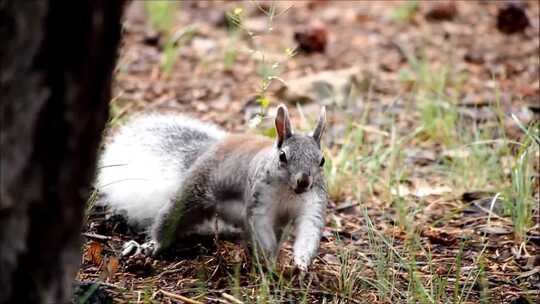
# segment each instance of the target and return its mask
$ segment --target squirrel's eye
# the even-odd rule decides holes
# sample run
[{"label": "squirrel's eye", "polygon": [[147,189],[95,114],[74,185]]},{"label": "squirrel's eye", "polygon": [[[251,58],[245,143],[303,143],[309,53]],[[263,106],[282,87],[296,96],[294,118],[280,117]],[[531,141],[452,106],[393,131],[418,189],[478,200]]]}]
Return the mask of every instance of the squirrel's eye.
[{"label": "squirrel's eye", "polygon": [[323,166],[325,162],[325,158],[323,156],[322,158],[319,165],[321,168]]},{"label": "squirrel's eye", "polygon": [[284,151],[280,151],[279,158],[281,162],[286,163],[287,161],[286,155]]}]

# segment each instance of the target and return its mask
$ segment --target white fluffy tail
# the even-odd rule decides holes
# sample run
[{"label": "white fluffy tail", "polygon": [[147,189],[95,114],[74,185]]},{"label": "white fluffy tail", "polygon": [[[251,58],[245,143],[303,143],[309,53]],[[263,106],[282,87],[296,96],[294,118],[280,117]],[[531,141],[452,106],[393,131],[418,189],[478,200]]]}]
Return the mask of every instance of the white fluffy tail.
[{"label": "white fluffy tail", "polygon": [[161,208],[174,197],[182,183],[185,173],[194,160],[210,145],[216,140],[225,136],[224,132],[213,126],[186,117],[164,114],[153,114],[135,118],[122,127],[117,134],[113,136],[112,142],[106,146],[99,163],[96,187],[104,197],[105,203],[112,208],[115,212],[124,213],[130,222],[145,225],[151,223],[157,216]]}]

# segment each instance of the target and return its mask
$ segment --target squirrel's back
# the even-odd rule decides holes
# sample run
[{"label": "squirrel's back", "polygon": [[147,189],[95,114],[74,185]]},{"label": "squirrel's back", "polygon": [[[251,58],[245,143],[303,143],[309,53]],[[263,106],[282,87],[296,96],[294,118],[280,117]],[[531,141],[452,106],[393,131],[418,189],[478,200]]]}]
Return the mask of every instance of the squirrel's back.
[{"label": "squirrel's back", "polygon": [[171,199],[182,184],[186,172],[199,156],[217,141],[225,137],[226,133],[215,126],[182,116],[167,114],[152,114],[135,117],[126,123],[113,137],[111,142],[106,145],[99,162],[96,187],[103,196],[104,202],[115,211],[124,213],[130,222],[137,223],[147,226],[157,215],[162,206]]}]

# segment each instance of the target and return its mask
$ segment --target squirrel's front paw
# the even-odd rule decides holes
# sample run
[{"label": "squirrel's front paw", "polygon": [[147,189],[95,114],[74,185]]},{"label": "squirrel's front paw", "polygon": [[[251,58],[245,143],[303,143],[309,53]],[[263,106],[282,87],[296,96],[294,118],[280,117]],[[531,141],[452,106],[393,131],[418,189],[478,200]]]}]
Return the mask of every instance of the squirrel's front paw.
[{"label": "squirrel's front paw", "polygon": [[294,260],[295,267],[302,272],[306,272],[308,269],[309,263],[306,258],[299,257],[295,257]]},{"label": "squirrel's front paw", "polygon": [[153,256],[157,252],[158,248],[159,247],[155,241],[150,241],[142,244],[142,245],[138,243],[132,240],[127,242],[123,245],[122,253],[121,251],[121,256],[125,257],[130,256],[139,255],[137,254],[142,254],[146,256]]},{"label": "squirrel's front paw", "polygon": [[158,251],[159,247],[157,243],[156,242],[152,240],[153,241],[149,241],[141,245],[141,249],[143,254],[147,256],[155,256]]}]

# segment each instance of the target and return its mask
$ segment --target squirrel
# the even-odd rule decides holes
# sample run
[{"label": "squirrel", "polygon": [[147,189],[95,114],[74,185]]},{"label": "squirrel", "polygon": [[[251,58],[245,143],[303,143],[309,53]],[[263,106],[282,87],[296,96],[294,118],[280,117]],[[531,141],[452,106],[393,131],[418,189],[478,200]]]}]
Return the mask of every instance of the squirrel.
[{"label": "squirrel", "polygon": [[293,131],[287,108],[280,104],[275,119],[276,139],[255,135],[229,134],[217,127],[191,118],[168,114],[154,114],[140,116],[125,124],[106,146],[100,157],[96,187],[107,205],[116,212],[124,212],[129,222],[149,228],[150,241],[142,245],[144,251],[154,255],[172,246],[179,238],[193,234],[240,233],[266,258],[273,260],[277,257],[279,242],[286,226],[292,222],[295,230],[295,239],[293,249],[294,264],[301,270],[307,270],[318,250],[325,219],[328,196],[323,172],[324,158],[321,148],[321,138],[326,126],[326,112],[323,106],[316,126],[312,134],[298,134]]}]

